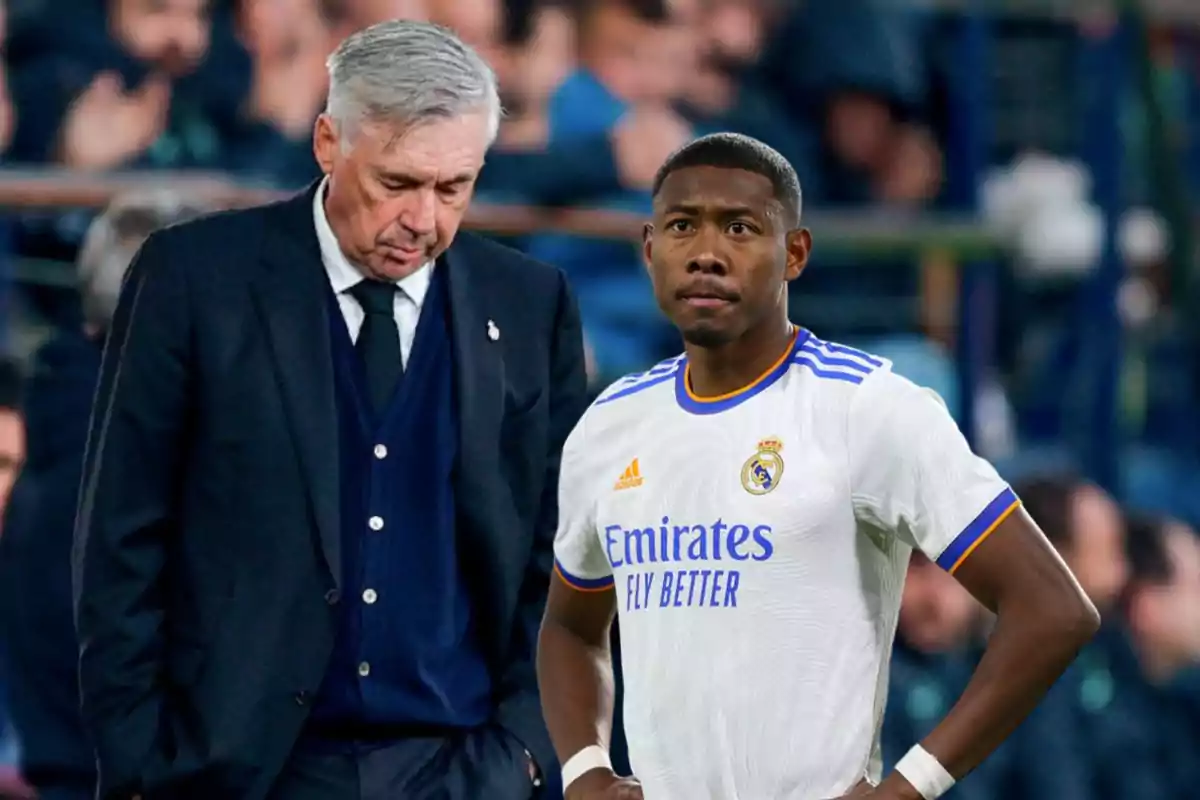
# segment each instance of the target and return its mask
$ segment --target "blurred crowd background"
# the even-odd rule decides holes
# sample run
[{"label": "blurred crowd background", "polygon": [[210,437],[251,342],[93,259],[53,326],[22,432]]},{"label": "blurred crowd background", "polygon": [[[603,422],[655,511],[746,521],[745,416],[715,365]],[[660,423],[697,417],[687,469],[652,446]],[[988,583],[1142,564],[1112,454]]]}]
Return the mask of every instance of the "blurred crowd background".
[{"label": "blurred crowd background", "polygon": [[[325,58],[346,34],[383,18],[427,18],[451,27],[489,59],[499,75],[507,116],[483,174],[470,223],[566,270],[579,296],[595,386],[677,352],[680,344],[656,312],[635,244],[654,172],[667,154],[696,134],[728,129],[759,137],[789,157],[801,176],[816,247],[812,265],[792,290],[793,319],[821,335],[889,356],[900,372],[941,392],[975,447],[1004,471],[1106,616],[1104,630],[1029,721],[951,797],[1050,800],[1200,798],[1200,498],[1200,279],[1194,249],[1200,181],[1200,6],[1190,0],[990,0],[6,0],[0,30],[0,494],[0,797],[32,797],[31,784],[53,775],[86,788],[93,762],[76,720],[75,647],[70,612],[69,547],[83,445],[100,350],[124,269],[144,236],[164,223],[305,187],[316,175],[309,138],[326,90]],[[959,693],[987,636],[989,617],[950,577],[918,557],[906,587],[884,735],[888,764],[931,728]]]}]

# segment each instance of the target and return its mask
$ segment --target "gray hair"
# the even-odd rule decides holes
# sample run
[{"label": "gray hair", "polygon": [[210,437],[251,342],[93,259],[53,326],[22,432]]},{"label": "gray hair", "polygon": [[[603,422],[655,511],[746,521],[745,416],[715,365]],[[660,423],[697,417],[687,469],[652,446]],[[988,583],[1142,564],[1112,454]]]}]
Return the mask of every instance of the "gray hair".
[{"label": "gray hair", "polygon": [[353,127],[367,121],[411,126],[433,119],[447,119],[475,113],[487,113],[489,121],[489,145],[494,141],[502,113],[496,76],[483,58],[450,30],[432,23],[393,19],[357,31],[344,40],[326,61],[330,79],[326,110],[346,144]]},{"label": "gray hair", "polygon": [[113,200],[103,213],[93,220],[87,231],[76,260],[84,323],[97,330],[107,330],[115,311],[125,274],[138,250],[151,233],[161,228],[196,217],[211,210],[209,206],[189,200],[170,189],[153,189],[128,193]]}]

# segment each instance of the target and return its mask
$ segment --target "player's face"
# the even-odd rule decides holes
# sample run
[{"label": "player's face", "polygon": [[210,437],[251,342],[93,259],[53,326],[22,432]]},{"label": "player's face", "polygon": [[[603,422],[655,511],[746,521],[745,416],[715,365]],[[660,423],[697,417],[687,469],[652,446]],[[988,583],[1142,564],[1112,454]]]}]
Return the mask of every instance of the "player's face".
[{"label": "player's face", "polygon": [[797,277],[805,265],[812,240],[807,230],[792,228],[782,205],[775,199],[773,187],[766,177],[744,170],[709,167],[693,167],[676,170],[666,178],[654,203],[653,225],[647,225],[644,240],[644,255],[661,309],[689,343],[713,348],[740,339],[746,332],[786,311],[787,283]]}]

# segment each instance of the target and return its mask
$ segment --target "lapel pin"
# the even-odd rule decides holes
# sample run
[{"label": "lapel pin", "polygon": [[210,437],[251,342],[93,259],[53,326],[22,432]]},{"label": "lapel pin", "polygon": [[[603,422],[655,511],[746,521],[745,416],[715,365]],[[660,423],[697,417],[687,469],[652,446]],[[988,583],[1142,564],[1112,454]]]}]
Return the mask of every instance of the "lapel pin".
[{"label": "lapel pin", "polygon": [[487,320],[487,335],[490,341],[497,341],[500,337],[500,333],[499,329],[492,320]]}]

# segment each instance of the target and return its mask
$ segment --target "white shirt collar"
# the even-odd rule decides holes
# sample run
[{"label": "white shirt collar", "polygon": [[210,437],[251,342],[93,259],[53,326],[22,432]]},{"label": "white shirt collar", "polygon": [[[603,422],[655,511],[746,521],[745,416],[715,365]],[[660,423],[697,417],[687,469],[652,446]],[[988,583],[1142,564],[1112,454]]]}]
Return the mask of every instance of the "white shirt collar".
[{"label": "white shirt collar", "polygon": [[[364,279],[363,273],[351,263],[342,250],[330,225],[323,204],[328,178],[322,180],[315,194],[313,208],[314,222],[323,262],[332,288],[336,294],[344,293]],[[429,288],[432,269],[427,263],[395,283],[416,306],[420,308]]]}]

